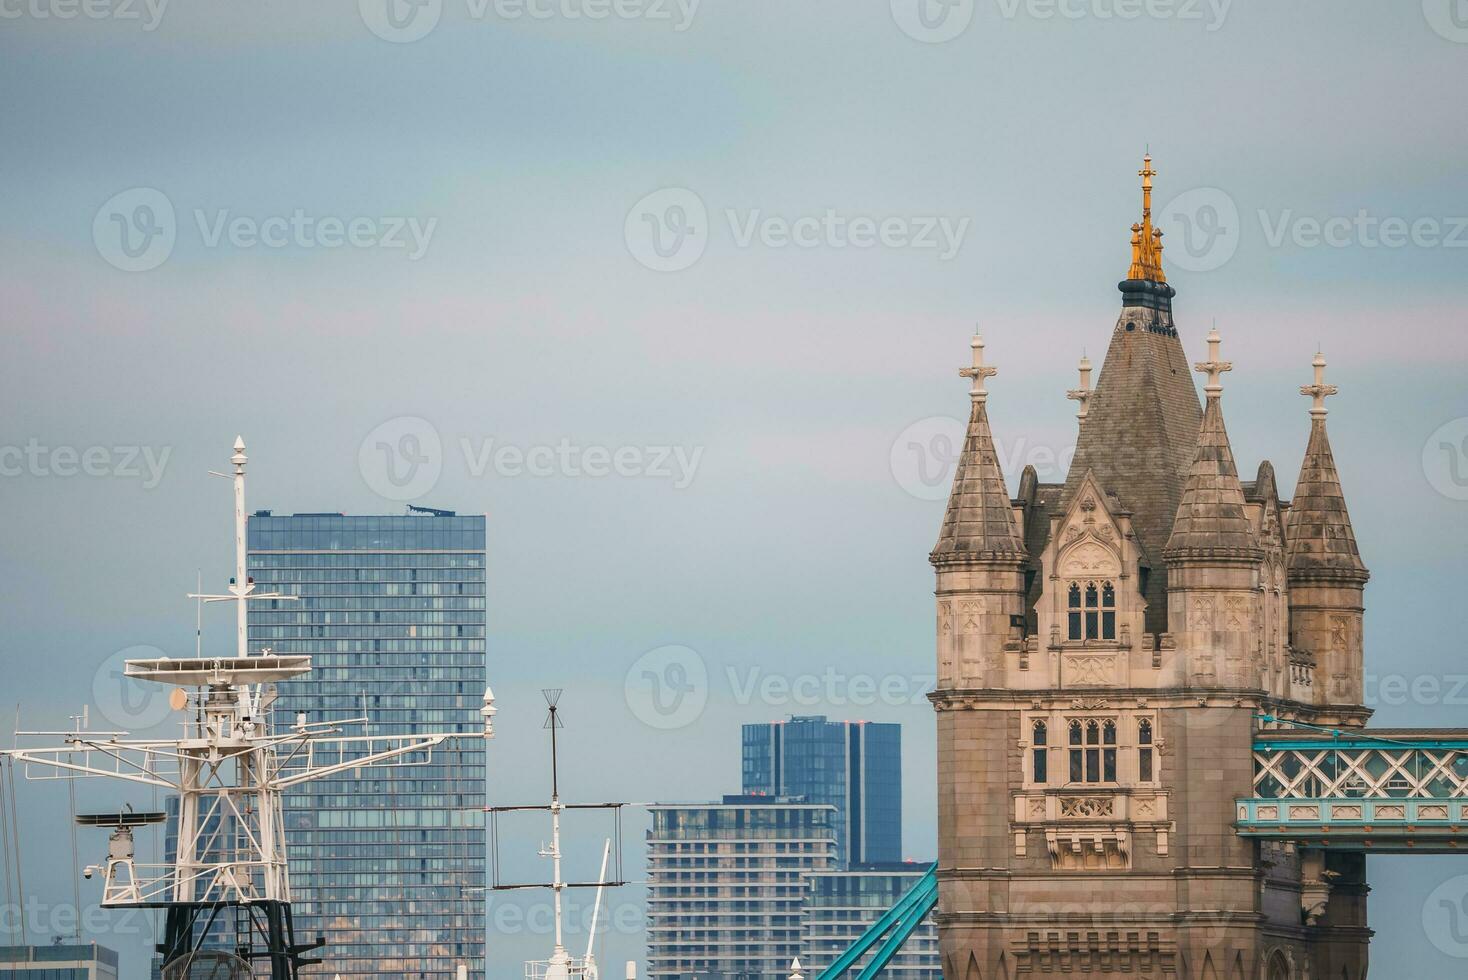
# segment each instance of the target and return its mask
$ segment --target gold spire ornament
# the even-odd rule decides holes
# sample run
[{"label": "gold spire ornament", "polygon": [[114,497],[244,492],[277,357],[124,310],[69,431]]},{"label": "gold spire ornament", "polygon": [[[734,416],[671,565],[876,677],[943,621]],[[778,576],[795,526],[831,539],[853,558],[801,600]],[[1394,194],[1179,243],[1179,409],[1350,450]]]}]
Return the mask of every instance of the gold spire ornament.
[{"label": "gold spire ornament", "polygon": [[1129,280],[1145,280],[1160,283],[1166,283],[1161,261],[1163,247],[1161,240],[1163,232],[1152,225],[1152,178],[1158,174],[1152,167],[1152,159],[1148,153],[1144,158],[1144,166],[1137,174],[1142,177],[1143,201],[1143,213],[1141,223],[1132,225],[1132,260],[1128,275]]}]

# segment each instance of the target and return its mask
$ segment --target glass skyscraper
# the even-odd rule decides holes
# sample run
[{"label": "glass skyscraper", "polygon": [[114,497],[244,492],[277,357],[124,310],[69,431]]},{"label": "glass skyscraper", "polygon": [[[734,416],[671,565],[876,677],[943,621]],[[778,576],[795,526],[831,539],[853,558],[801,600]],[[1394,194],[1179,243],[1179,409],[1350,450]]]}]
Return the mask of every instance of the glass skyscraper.
[{"label": "glass skyscraper", "polygon": [[[248,568],[258,590],[300,596],[298,601],[262,600],[249,611],[248,636],[251,653],[310,654],[313,672],[280,684],[274,723],[289,726],[301,712],[309,722],[344,721],[343,734],[395,735],[434,731],[482,732],[480,709],[486,682],[485,517],[435,512],[407,516],[275,515],[262,510],[248,520]],[[306,972],[327,977],[452,978],[462,962],[474,978],[484,976],[484,742],[466,738],[438,747],[427,764],[369,768],[306,783],[286,791],[284,810],[297,941],[325,936],[324,962]]]},{"label": "glass skyscraper", "polygon": [[838,812],[836,825],[839,861],[844,865],[899,862],[901,858],[901,726],[895,723],[831,722],[823,716],[795,716],[783,722],[742,726],[742,784],[744,793],[780,797],[802,798],[808,802],[834,805]]}]

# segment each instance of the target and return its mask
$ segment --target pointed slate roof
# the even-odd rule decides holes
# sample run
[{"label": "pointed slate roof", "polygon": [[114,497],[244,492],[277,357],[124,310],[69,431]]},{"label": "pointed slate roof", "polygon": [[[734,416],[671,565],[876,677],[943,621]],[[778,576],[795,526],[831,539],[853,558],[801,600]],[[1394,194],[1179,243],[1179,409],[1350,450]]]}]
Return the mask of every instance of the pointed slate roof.
[{"label": "pointed slate roof", "polygon": [[1286,535],[1288,550],[1288,572],[1291,579],[1325,575],[1363,582],[1370,576],[1360,557],[1327,432],[1324,412],[1313,416],[1310,436],[1295,493],[1288,512]]},{"label": "pointed slate roof", "polygon": [[972,378],[971,414],[938,542],[929,558],[934,565],[980,560],[1019,564],[1027,560],[1024,543],[997,459],[987,414],[985,380],[997,374],[997,369],[983,362],[984,341],[976,334],[971,343],[973,354],[972,366],[959,372],[961,376]]},{"label": "pointed slate roof", "polygon": [[[1060,509],[1068,509],[1087,471],[1131,513],[1134,533],[1143,553],[1156,557],[1163,553],[1182,494],[1186,469],[1194,454],[1202,413],[1186,357],[1169,310],[1151,309],[1128,296],[1121,311],[1079,434]],[[1167,629],[1166,576],[1159,561],[1146,581],[1147,632],[1161,633]]]},{"label": "pointed slate roof", "polygon": [[1256,536],[1245,512],[1245,499],[1223,419],[1220,398],[1212,395],[1208,398],[1192,464],[1188,470],[1180,502],[1164,554],[1167,560],[1221,557],[1257,558],[1263,556]]},{"label": "pointed slate roof", "polygon": [[1027,554],[994,448],[985,401],[974,399],[965,441],[938,541],[930,556],[934,564],[972,560],[1025,561]]},{"label": "pointed slate roof", "polygon": [[[1157,175],[1149,155],[1142,167],[1142,221],[1132,228],[1132,263],[1127,278],[1118,284],[1124,300],[1095,389],[1089,397],[1060,507],[1068,509],[1087,471],[1129,512],[1136,541],[1143,556],[1162,556],[1182,494],[1185,474],[1195,450],[1202,412],[1173,316],[1174,289],[1166,283],[1159,230],[1151,224],[1152,177]],[[1160,634],[1167,629],[1167,586],[1165,568],[1143,561],[1153,571],[1140,580],[1147,605],[1145,630]]]}]

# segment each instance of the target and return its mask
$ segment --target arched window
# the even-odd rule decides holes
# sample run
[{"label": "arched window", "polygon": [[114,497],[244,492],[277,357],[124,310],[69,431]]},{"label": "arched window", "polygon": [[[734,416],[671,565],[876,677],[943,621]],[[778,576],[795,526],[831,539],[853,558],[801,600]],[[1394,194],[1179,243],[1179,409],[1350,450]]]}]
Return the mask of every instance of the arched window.
[{"label": "arched window", "polygon": [[1068,742],[1071,747],[1069,751],[1069,778],[1072,783],[1084,782],[1084,753],[1081,747],[1083,743],[1081,722],[1074,720],[1070,722],[1068,734]]},{"label": "arched window", "polygon": [[1068,634],[1069,640],[1116,640],[1116,594],[1113,582],[1086,582],[1083,589],[1081,583],[1071,583],[1067,594]]},{"label": "arched window", "polygon": [[1074,720],[1070,723],[1069,741],[1070,782],[1075,783],[1116,782],[1117,730],[1114,720],[1091,720],[1084,721]]},{"label": "arched window", "polygon": [[1033,758],[1033,782],[1043,784],[1048,781],[1047,726],[1044,721],[1035,721],[1033,727],[1032,748]]},{"label": "arched window", "polygon": [[1288,961],[1282,952],[1276,951],[1270,961],[1269,970],[1269,980],[1292,980]]},{"label": "arched window", "polygon": [[1154,780],[1153,733],[1152,721],[1148,719],[1141,719],[1138,724],[1138,745],[1139,779],[1144,782],[1150,782]]}]

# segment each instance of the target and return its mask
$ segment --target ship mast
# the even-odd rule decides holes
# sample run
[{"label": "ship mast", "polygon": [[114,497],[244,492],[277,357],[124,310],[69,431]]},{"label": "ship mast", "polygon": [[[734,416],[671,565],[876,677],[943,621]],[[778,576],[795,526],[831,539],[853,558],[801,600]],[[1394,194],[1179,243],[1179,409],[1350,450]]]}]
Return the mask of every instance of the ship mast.
[{"label": "ship mast", "polygon": [[486,689],[481,733],[436,732],[407,735],[343,735],[341,725],[365,724],[366,718],[310,722],[303,713],[287,731],[274,732],[270,710],[277,682],[303,676],[312,669],[307,655],[247,654],[248,602],[264,600],[294,601],[295,596],[256,592],[247,572],[244,442],[237,438],[231,456],[234,504],[235,575],[226,594],[189,596],[204,603],[230,601],[236,603],[236,633],[233,655],[186,657],[126,661],[125,677],[180,688],[185,695],[170,702],[187,716],[184,739],[130,739],[127,732],[92,732],[82,724],[70,732],[16,732],[19,740],[63,738],[63,744],[22,746],[0,754],[22,764],[29,779],[57,779],[103,776],[161,789],[179,796],[178,843],[173,864],[140,865],[134,858],[133,830],[165,820],[165,814],[123,812],[77,816],[78,824],[112,829],[105,865],[90,865],[85,876],[103,872],[103,908],[158,908],[166,911],[165,935],[160,946],[167,980],[188,974],[190,964],[210,959],[242,967],[232,954],[199,952],[199,942],[221,910],[238,909],[251,923],[240,952],[248,960],[267,960],[270,980],[295,980],[301,967],[320,961],[305,956],[325,942],[295,943],[281,798],[287,789],[318,778],[373,766],[432,764],[433,750],[456,738],[491,738],[494,704]]}]

